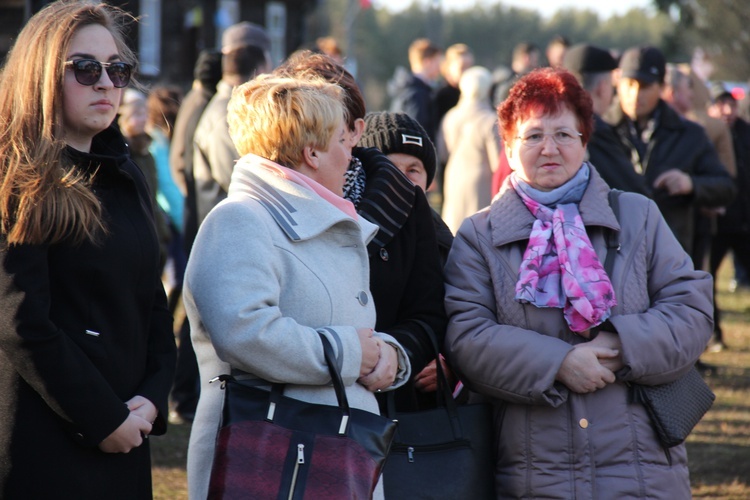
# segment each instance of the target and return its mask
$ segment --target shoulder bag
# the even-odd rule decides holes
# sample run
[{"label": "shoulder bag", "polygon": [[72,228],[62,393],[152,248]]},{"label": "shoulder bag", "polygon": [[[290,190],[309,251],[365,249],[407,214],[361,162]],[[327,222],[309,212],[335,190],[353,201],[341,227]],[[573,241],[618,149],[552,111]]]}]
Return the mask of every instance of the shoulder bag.
[{"label": "shoulder bag", "polygon": [[[439,361],[437,367],[438,380],[437,399],[437,408],[418,412],[396,413],[393,393],[388,393],[388,416],[399,421],[392,449],[383,473],[385,495],[387,499],[428,499],[441,500],[470,499],[475,500],[494,499],[494,463],[491,406],[485,403],[460,405],[453,399],[446,376]],[[422,324],[430,335],[437,360],[439,355],[435,337],[428,325]]]},{"label": "shoulder bag", "polygon": [[[630,382],[631,402],[642,404],[646,409],[670,464],[672,459],[668,449],[683,442],[712,405],[716,397],[694,366],[686,374],[673,382],[657,385],[644,385]],[[612,276],[614,257],[619,248],[618,233],[611,230],[608,235],[608,250],[604,267],[608,275]],[[609,194],[609,204],[619,222],[619,190],[611,190]]]},{"label": "shoulder bag", "polygon": [[259,380],[243,381],[228,375],[217,377],[222,383],[225,394],[222,423],[218,433],[208,495],[208,499],[234,499],[371,498],[390,447],[396,425],[392,420],[377,414],[349,407],[343,382],[336,366],[333,350],[327,338],[321,334],[326,359],[338,401],[338,406],[310,403],[282,396],[284,384],[271,384],[270,391],[255,387]]}]

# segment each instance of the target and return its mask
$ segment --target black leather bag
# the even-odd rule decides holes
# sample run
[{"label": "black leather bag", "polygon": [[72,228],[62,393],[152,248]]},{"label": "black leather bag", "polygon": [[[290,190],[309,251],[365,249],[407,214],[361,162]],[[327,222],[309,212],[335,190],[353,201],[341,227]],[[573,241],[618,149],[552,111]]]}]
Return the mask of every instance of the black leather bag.
[{"label": "black leather bag", "polygon": [[321,335],[326,359],[340,406],[314,404],[283,396],[283,384],[271,384],[271,391],[256,387],[258,380],[242,381],[228,375],[217,377],[222,383],[225,393],[222,424],[218,434],[208,493],[208,499],[347,498],[370,498],[378,481],[395,432],[396,423],[381,415],[349,407],[341,376],[337,369],[332,347],[326,337]]},{"label": "black leather bag", "polygon": [[[438,361],[438,408],[416,412],[396,413],[392,394],[388,394],[388,416],[397,420],[398,425],[393,445],[383,473],[383,479],[386,498],[395,500],[404,499],[469,499],[473,500],[494,499],[494,455],[492,449],[492,425],[491,406],[487,404],[473,404],[459,405],[453,398],[446,377]],[[433,335],[433,344],[437,355],[437,346]]]},{"label": "black leather bag", "polygon": [[[686,375],[670,383],[652,386],[630,383],[631,402],[643,404],[649,415],[670,464],[672,460],[668,449],[683,442],[712,405],[716,397],[694,366]],[[608,275],[612,276],[614,257],[619,246],[617,233],[613,231],[609,233],[608,250],[604,267]],[[619,190],[611,190],[609,194],[609,204],[619,222]]]},{"label": "black leather bag", "polygon": [[665,384],[650,386],[638,384],[632,384],[631,389],[634,402],[638,402],[644,405],[651,419],[661,443],[666,448],[674,447],[685,441],[692,430],[711,407],[715,398],[714,394],[703,379],[701,375],[694,367],[687,374],[673,382]]}]

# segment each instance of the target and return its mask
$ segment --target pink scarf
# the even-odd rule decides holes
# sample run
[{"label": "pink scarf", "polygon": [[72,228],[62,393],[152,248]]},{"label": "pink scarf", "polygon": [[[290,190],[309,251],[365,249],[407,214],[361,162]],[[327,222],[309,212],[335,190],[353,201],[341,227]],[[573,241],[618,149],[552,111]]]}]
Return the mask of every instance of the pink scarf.
[{"label": "pink scarf", "polygon": [[311,178],[292,169],[253,154],[249,154],[245,156],[252,156],[254,161],[271,172],[278,176],[310,189],[331,204],[355,220],[359,217],[353,204],[339,195],[335,194],[327,188]]},{"label": "pink scarf", "polygon": [[616,304],[613,287],[595,252],[587,234],[576,203],[560,204],[553,210],[530,198],[523,190],[518,188],[516,179],[512,176],[511,181],[515,190],[531,213],[536,217],[519,271],[515,299],[522,303],[531,303],[538,307],[555,307],[563,309],[564,317],[571,330],[587,337],[589,328],[602,323],[610,316],[611,310]]}]

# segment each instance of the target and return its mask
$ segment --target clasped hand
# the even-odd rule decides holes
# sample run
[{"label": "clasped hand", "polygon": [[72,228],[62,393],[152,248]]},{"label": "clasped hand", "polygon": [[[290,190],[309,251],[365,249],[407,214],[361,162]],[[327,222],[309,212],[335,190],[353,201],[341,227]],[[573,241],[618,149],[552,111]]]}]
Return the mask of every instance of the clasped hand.
[{"label": "clasped hand", "polygon": [[610,332],[600,331],[596,338],[588,342],[576,345],[566,356],[557,374],[556,379],[564,384],[572,391],[578,393],[588,393],[593,392],[615,382],[615,372],[621,369],[624,365],[621,354],[621,341],[617,334]]},{"label": "clasped hand", "polygon": [[684,172],[678,169],[673,168],[662,173],[655,180],[653,186],[657,189],[664,189],[672,196],[687,195],[693,192],[693,185],[692,178]]},{"label": "clasped hand", "polygon": [[153,403],[146,398],[139,396],[135,396],[125,403],[130,412],[125,421],[98,445],[100,450],[107,453],[127,453],[139,446],[143,443],[143,439],[147,437],[152,431],[153,423],[158,415],[158,411]]},{"label": "clasped hand", "polygon": [[398,370],[398,354],[393,346],[387,343],[379,337],[375,337],[372,329],[368,328],[359,328],[357,331],[362,349],[362,360],[358,382],[370,391],[375,392],[386,389],[392,385],[395,380]]}]

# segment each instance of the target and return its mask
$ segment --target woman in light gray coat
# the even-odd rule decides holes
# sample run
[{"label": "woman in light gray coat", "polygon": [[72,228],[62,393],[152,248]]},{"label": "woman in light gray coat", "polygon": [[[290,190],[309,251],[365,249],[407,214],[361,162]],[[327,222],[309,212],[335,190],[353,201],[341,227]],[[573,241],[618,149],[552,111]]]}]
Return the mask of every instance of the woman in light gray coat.
[{"label": "woman in light gray coat", "polygon": [[461,77],[459,85],[461,92],[459,103],[444,116],[437,142],[438,155],[440,162],[446,164],[444,182],[444,198],[441,215],[448,227],[455,233],[464,219],[490,204],[492,176],[500,163],[501,143],[498,131],[497,116],[489,104],[489,93],[491,85],[491,73],[485,68],[476,66],[466,70]]},{"label": "woman in light gray coat", "polygon": [[[583,162],[585,146],[592,130],[591,99],[566,70],[546,68],[520,78],[499,110],[507,156],[514,171],[490,207],[467,219],[458,232],[446,268],[446,304],[450,319],[445,348],[450,362],[469,388],[485,396],[496,405],[496,492],[498,498],[664,498],[691,498],[685,444],[671,448],[671,466],[642,404],[630,402],[628,382],[652,385],[674,381],[693,367],[712,332],[711,277],[693,269],[691,258],[684,252],[653,202],[632,192],[619,194],[621,219],[619,223],[608,203],[609,188],[592,165]],[[606,237],[609,231],[618,231],[621,248],[607,250]],[[602,265],[607,251],[616,251],[612,274],[607,274]]]},{"label": "woman in light gray coat", "polygon": [[[260,77],[236,89],[230,102],[228,119],[231,135],[242,157],[235,167],[227,199],[213,209],[200,228],[187,268],[184,297],[200,371],[201,393],[188,450],[188,477],[190,498],[206,498],[216,438],[222,412],[223,390],[207,381],[222,373],[249,374],[266,380],[288,384],[284,394],[295,399],[332,405],[337,403],[324,358],[319,332],[327,336],[333,346],[351,406],[379,413],[373,392],[398,387],[408,378],[410,370],[406,353],[392,337],[374,331],[375,311],[369,288],[369,273],[366,246],[377,227],[357,216],[353,206],[341,196],[351,152],[345,128],[341,89],[337,85]],[[383,496],[380,487],[374,497]]]}]

